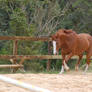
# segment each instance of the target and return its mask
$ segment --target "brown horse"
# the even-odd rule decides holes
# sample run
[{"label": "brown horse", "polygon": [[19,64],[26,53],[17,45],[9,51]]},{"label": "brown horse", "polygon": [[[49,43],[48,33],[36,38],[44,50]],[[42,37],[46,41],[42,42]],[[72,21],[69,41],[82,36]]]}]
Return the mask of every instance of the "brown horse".
[{"label": "brown horse", "polygon": [[[69,68],[66,63],[67,63],[70,58],[75,55],[79,56],[79,59],[76,65],[75,69],[78,70],[78,67],[80,63],[80,61],[82,58],[84,52],[86,52],[87,63],[86,65],[85,72],[86,72],[90,63],[90,58],[92,55],[92,39],[91,35],[84,33],[78,34],[72,30],[61,29],[57,31],[56,34],[52,35],[52,39],[55,47],[55,42],[56,44],[56,50],[55,52],[54,50],[54,54],[57,54],[58,50],[61,49],[63,61],[62,64],[62,68],[60,73],[63,73],[64,72],[64,68],[67,70],[69,70]],[[53,49],[55,50],[55,48]]]}]

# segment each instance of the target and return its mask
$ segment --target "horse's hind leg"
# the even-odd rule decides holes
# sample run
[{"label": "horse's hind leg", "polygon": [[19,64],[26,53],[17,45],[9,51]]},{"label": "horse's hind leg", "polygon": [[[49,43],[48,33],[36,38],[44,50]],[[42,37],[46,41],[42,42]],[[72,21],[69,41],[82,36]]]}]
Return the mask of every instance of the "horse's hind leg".
[{"label": "horse's hind leg", "polygon": [[87,58],[86,67],[84,72],[86,72],[88,69],[90,62],[90,57],[87,56]]},{"label": "horse's hind leg", "polygon": [[82,54],[78,56],[80,57],[79,58],[77,63],[75,67],[75,70],[78,71],[80,62],[81,58],[82,60],[83,54]]},{"label": "horse's hind leg", "polygon": [[90,58],[92,55],[92,50],[91,50],[87,53],[86,57],[87,59],[86,64],[85,73],[87,71],[91,61]]}]

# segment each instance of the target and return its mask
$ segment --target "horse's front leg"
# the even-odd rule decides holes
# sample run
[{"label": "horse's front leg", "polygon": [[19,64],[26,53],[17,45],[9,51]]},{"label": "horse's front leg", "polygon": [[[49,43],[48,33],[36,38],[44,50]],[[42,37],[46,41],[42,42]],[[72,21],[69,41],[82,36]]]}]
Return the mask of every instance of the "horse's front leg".
[{"label": "horse's front leg", "polygon": [[69,68],[67,64],[68,60],[71,59],[71,58],[73,55],[71,52],[65,59],[63,62],[64,64],[64,68],[65,66],[66,71],[69,71]]},{"label": "horse's front leg", "polygon": [[62,74],[64,71],[64,67],[65,55],[62,55],[62,61],[63,59],[62,64],[61,70],[59,74]]},{"label": "horse's front leg", "polygon": [[82,60],[83,54],[81,54],[80,56],[79,54],[79,59],[75,67],[75,70],[78,71],[80,62],[81,58]]},{"label": "horse's front leg", "polygon": [[63,58],[62,66],[61,70],[59,74],[62,74],[64,72],[64,68],[66,71],[69,71],[69,68],[67,64],[68,61],[73,55],[71,52],[66,58],[65,55],[62,54],[62,60]]},{"label": "horse's front leg", "polygon": [[86,67],[84,72],[86,73],[90,64],[91,60],[90,62],[90,58],[92,54],[91,53],[87,53],[87,57],[86,55],[87,60],[85,61],[87,61],[86,64],[87,62]]}]

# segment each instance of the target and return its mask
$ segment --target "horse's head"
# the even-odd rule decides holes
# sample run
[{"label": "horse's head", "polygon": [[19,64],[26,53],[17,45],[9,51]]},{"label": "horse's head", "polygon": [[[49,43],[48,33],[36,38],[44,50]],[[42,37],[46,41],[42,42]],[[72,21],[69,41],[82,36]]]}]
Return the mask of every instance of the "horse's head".
[{"label": "horse's head", "polygon": [[55,55],[58,54],[60,47],[60,34],[63,33],[63,30],[58,30],[55,34],[51,36],[53,43],[53,52]]},{"label": "horse's head", "polygon": [[54,55],[58,54],[58,36],[59,35],[55,34],[51,36],[53,44],[53,54],[56,54]]},{"label": "horse's head", "polygon": [[53,50],[54,54],[57,54],[60,48],[64,47],[64,44],[72,38],[72,36],[75,36],[72,34],[75,34],[75,32],[71,30],[62,29],[58,30],[53,36],[52,34],[53,46],[54,47]]},{"label": "horse's head", "polygon": [[61,30],[57,31],[54,35],[51,36],[53,43],[53,54],[57,55],[59,51],[60,47],[60,40],[59,35],[60,37]]}]

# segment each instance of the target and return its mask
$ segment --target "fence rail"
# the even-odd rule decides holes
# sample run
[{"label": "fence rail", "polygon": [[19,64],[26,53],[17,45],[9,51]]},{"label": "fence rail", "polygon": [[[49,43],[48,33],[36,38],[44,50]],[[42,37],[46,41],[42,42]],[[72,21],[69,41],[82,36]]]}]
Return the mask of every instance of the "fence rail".
[{"label": "fence rail", "polygon": [[[49,59],[54,57],[52,56],[48,57],[50,56],[44,56],[45,55],[41,56],[37,55],[38,56],[32,55],[25,55],[27,56],[23,55],[18,55],[18,41],[20,40],[24,40],[28,41],[26,40],[31,41],[46,41],[49,43],[47,44],[51,44],[50,43],[52,39],[49,37],[35,37],[21,36],[0,36],[0,40],[13,40],[13,55],[0,55],[1,60],[2,59],[12,59],[12,65],[13,64],[17,64],[17,59],[20,59],[19,65],[20,63],[22,65],[25,59],[36,59],[34,58],[41,59],[48,59],[47,66],[48,71],[50,68],[50,60]],[[50,51],[49,47],[50,49],[50,45],[49,45],[48,45],[48,54],[50,55],[49,51]],[[15,70],[19,69],[17,68],[15,69],[13,70]],[[11,60],[10,60],[10,61],[11,61]]]},{"label": "fence rail", "polygon": [[50,41],[51,39],[52,38],[46,37],[32,37],[20,36],[0,36],[0,40],[25,40],[38,41]]},{"label": "fence rail", "polygon": [[[33,37],[19,36],[0,36],[0,40],[13,40],[13,55],[0,55],[0,58],[3,59],[13,59],[9,61],[13,62],[11,63],[16,65],[14,66],[17,67],[16,64],[22,65],[24,62],[24,60],[29,59],[48,59],[47,66],[47,70],[49,70],[50,69],[51,59],[62,59],[61,55],[51,55],[52,48],[51,47],[51,43],[52,39],[49,37]],[[18,55],[18,41],[20,40],[24,40],[28,41],[26,40],[35,41],[47,41],[48,43],[48,55]],[[76,59],[79,57],[75,56],[73,57],[72,58],[72,59]],[[20,61],[18,64],[17,61],[19,58],[20,60]],[[84,55],[83,58],[86,58]],[[6,67],[10,67],[12,66],[8,66]],[[19,68],[14,69],[16,70]],[[3,67],[5,66],[0,66]]]},{"label": "fence rail", "polygon": [[[60,55],[0,55],[0,59],[12,59],[10,58],[15,59],[22,59],[20,58],[29,59],[62,59],[62,56]],[[70,59],[78,59],[78,56],[74,56]],[[84,54],[83,58],[85,59],[86,57]]]},{"label": "fence rail", "polygon": [[7,64],[9,65],[0,65],[0,68],[23,68],[23,65],[11,65]]}]

